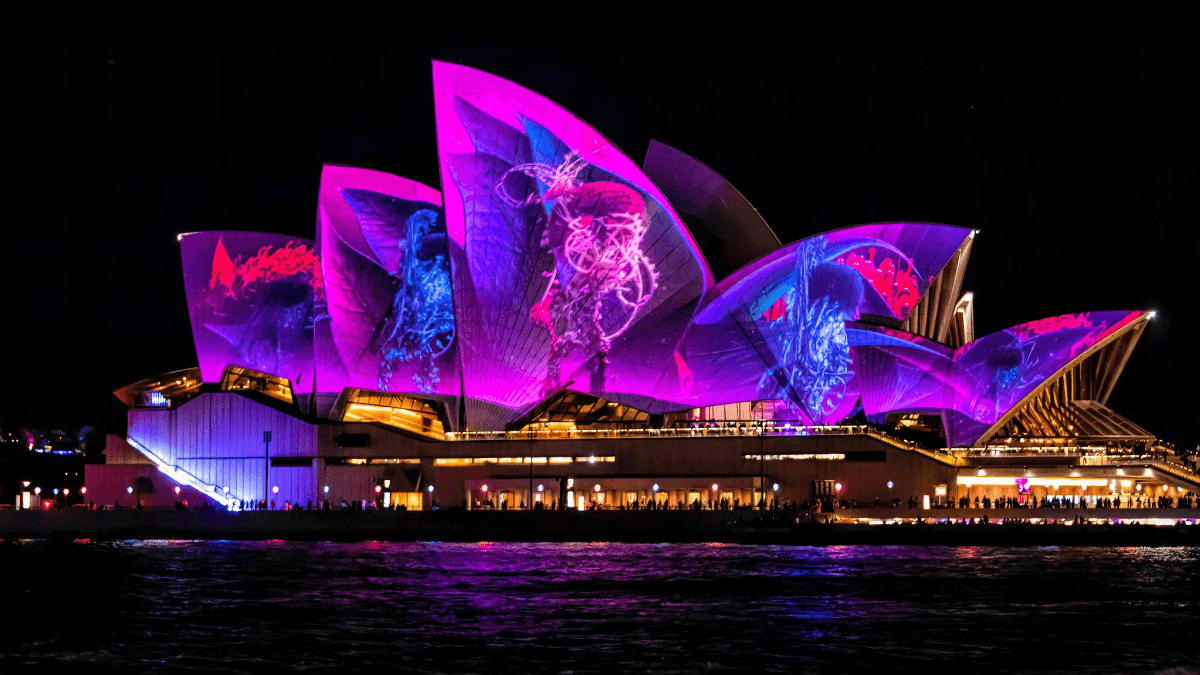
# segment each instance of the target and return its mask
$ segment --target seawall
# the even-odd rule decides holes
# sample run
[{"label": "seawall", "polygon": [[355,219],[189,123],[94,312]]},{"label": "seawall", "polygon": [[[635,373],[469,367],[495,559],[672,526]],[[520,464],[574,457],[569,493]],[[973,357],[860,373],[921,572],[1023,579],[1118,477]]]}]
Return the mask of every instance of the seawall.
[{"label": "seawall", "polygon": [[[922,524],[884,525],[816,523],[795,525],[781,518],[771,525],[756,524],[757,513],[751,511],[468,512],[291,511],[229,513],[219,511],[0,511],[0,539],[227,539],[336,541],[723,542],[773,545],[1200,545],[1200,525]],[[907,509],[863,509],[837,512],[839,517],[979,517],[985,514],[994,521],[998,511],[908,511]],[[1129,520],[1200,518],[1200,510],[1126,510],[1115,516]],[[1094,510],[1057,510],[1046,516],[1038,510],[1000,512],[1003,517],[1114,517]]]}]

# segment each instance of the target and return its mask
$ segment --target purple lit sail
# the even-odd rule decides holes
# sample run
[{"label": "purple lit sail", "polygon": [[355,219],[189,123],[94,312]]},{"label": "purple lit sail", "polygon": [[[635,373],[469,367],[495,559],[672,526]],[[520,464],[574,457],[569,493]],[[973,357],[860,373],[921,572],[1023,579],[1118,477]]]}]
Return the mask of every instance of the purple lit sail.
[{"label": "purple lit sail", "polygon": [[195,344],[203,380],[219,382],[226,365],[238,365],[290,379],[296,392],[312,386],[314,353],[313,318],[323,311],[324,298],[319,264],[312,241],[275,234],[231,231],[191,233],[180,237],[186,296]]},{"label": "purple lit sail", "polygon": [[320,200],[320,241],[328,304],[327,320],[318,333],[318,349],[329,362],[321,363],[320,390],[337,391],[348,386],[380,391],[453,396],[458,393],[455,322],[452,302],[449,252],[439,193],[420,185],[388,174],[340,167],[325,167]]},{"label": "purple lit sail", "polygon": [[941,225],[901,223],[860,226],[832,232],[796,242],[741,270],[720,284],[696,315],[682,351],[676,353],[656,392],[660,398],[698,406],[758,399],[787,400],[794,418],[809,423],[834,423],[851,413],[859,400],[853,390],[854,364],[844,324],[868,315],[898,323],[907,316],[928,285],[970,233],[967,229]]},{"label": "purple lit sail", "polygon": [[976,340],[954,351],[913,335],[881,327],[852,324],[847,328],[856,370],[855,386],[861,394],[865,413],[870,417],[895,412],[941,414],[949,446],[970,446],[1035,389],[1108,336],[1143,315],[1139,312],[1112,311],[1065,315],[1019,325]]},{"label": "purple lit sail", "polygon": [[970,394],[955,401],[953,413],[947,419],[947,440],[950,445],[970,445],[1033,390],[1068,364],[1114,332],[1142,316],[1142,312],[1107,311],[1064,315],[1018,325],[973,341],[955,351],[953,360],[963,378],[970,383]]},{"label": "purple lit sail", "polygon": [[694,241],[656,187],[603,136],[551,101],[500,78],[465,67],[434,62],[434,91],[439,145],[454,273],[455,299],[469,426],[476,429],[503,426],[543,399],[567,387],[602,395],[608,388],[606,370],[610,355],[626,342],[644,338],[644,330],[700,296],[713,281]]}]

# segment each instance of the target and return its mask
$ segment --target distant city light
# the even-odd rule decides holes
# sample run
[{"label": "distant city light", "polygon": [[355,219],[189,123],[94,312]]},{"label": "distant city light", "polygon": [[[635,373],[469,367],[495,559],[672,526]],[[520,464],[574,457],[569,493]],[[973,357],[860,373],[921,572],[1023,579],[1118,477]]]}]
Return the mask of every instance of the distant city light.
[{"label": "distant city light", "polygon": [[175,486],[174,491],[176,495],[179,495],[181,492],[181,487],[179,486]]},{"label": "distant city light", "polygon": [[[544,485],[540,483],[537,487],[538,492],[540,493],[544,492]],[[430,489],[432,490],[432,486]]]},{"label": "distant city light", "polygon": [[835,491],[840,493],[843,489],[843,485],[839,482],[838,481],[835,485]]},{"label": "distant city light", "polygon": [[593,491],[597,493],[601,492],[601,487],[599,484],[595,484],[593,488]]},{"label": "distant city light", "polygon": [[375,488],[375,492],[378,493],[382,492],[382,487],[378,485],[376,485]]},{"label": "distant city light", "polygon": [[53,494],[57,495],[61,492],[60,491],[58,488],[53,489]]},{"label": "distant city light", "polygon": [[719,489],[719,486],[716,482],[711,485],[711,490],[716,493]]},{"label": "distant city light", "polygon": [[483,484],[480,489],[482,490],[480,491],[484,493],[488,492],[488,488],[489,489],[487,484]]},{"label": "distant city light", "polygon": [[131,486],[126,488],[127,494],[132,494],[133,490],[133,487]]},{"label": "distant city light", "polygon": [[778,483],[774,483],[772,487],[773,487],[773,491],[778,492],[780,488],[779,484]]},{"label": "distant city light", "polygon": [[658,492],[660,488],[659,484],[656,483],[652,485],[652,491],[654,492]]},{"label": "distant city light", "polygon": [[888,481],[887,483],[887,487],[890,489],[894,487],[894,482],[892,481]]},{"label": "distant city light", "polygon": [[277,486],[273,486],[272,488],[272,492],[273,494],[277,494],[279,491],[279,487]]},{"label": "distant city light", "polygon": [[330,489],[328,485],[325,485],[323,488],[323,492],[326,494],[328,494]]},{"label": "distant city light", "polygon": [[434,487],[433,485],[429,485],[428,487],[427,485],[427,490],[429,493],[433,493],[435,488]]},{"label": "distant city light", "polygon": [[87,488],[88,487],[84,486],[80,488],[80,493],[82,494],[86,494],[87,492]]}]

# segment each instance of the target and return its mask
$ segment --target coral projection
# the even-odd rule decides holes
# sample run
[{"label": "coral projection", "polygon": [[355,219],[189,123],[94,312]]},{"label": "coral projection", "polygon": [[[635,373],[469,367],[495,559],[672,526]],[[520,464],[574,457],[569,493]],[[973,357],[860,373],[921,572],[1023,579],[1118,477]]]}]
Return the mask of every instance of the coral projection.
[{"label": "coral projection", "polygon": [[[494,430],[517,426],[536,406],[569,389],[656,414],[747,401],[768,402],[776,417],[804,424],[834,424],[860,411],[874,421],[902,411],[942,416],[949,445],[972,445],[1048,379],[1144,315],[1138,312],[1097,312],[1059,316],[1012,327],[955,349],[900,330],[927,295],[936,282],[941,303],[959,289],[937,280],[969,247],[970,229],[908,221],[855,226],[756,251],[761,256],[717,282],[685,223],[640,168],[594,129],[556,104],[513,83],[468,67],[435,62],[433,86],[442,192],[406,179],[365,169],[326,165],[320,180],[316,243],[272,234],[217,231],[181,236],[188,304],[202,375],[214,382],[231,363],[287,378],[297,392],[339,393],[348,388],[407,394],[445,404],[449,429]],[[656,168],[689,203],[711,198],[712,185],[693,188],[661,161]],[[734,236],[722,230],[712,241],[730,241]]]},{"label": "coral projection", "polygon": [[180,237],[186,297],[201,374],[205,381],[219,382],[226,365],[237,365],[282,376],[298,384],[311,386],[314,375],[313,351],[314,317],[322,312],[324,297],[320,265],[312,242],[276,234],[223,231],[187,234]]}]

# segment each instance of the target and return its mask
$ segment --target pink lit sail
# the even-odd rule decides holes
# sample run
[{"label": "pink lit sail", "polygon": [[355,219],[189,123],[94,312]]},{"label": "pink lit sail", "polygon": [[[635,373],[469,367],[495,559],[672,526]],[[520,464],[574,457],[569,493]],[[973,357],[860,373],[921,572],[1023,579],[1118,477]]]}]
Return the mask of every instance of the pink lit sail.
[{"label": "pink lit sail", "polygon": [[602,395],[610,388],[606,373],[610,355],[668,315],[700,297],[712,284],[712,275],[682,221],[640,169],[598,132],[551,101],[498,77],[462,66],[435,62],[433,75],[439,151],[454,272],[455,299],[469,428],[500,428],[537,403],[565,387]]}]

